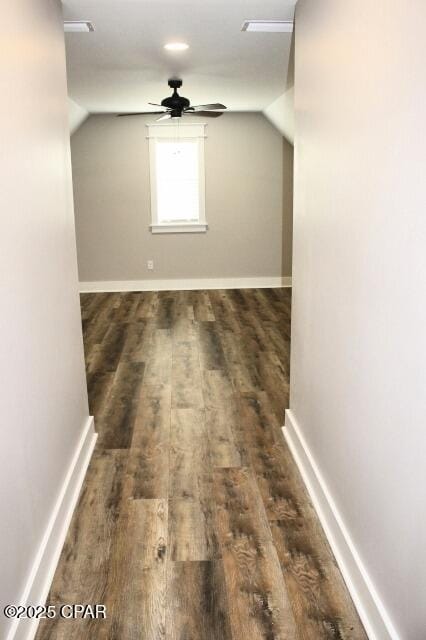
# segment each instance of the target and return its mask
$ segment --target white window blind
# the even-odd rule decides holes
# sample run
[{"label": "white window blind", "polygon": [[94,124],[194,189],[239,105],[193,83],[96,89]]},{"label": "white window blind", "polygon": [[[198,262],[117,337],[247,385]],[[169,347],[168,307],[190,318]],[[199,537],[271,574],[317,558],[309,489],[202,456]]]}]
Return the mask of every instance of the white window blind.
[{"label": "white window blind", "polygon": [[159,139],[156,145],[156,168],[157,214],[159,223],[174,222],[199,222],[199,170],[198,145],[197,141],[189,140],[173,142],[173,141]]},{"label": "white window blind", "polygon": [[203,232],[207,230],[205,215],[205,194],[204,151],[205,125],[180,124],[149,125],[150,166],[152,233],[189,232]]}]

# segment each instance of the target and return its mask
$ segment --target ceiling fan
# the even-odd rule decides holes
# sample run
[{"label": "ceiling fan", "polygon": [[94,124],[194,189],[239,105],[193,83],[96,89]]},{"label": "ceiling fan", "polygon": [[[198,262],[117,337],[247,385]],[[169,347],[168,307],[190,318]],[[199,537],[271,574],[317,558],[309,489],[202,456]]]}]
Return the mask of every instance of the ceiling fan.
[{"label": "ceiling fan", "polygon": [[169,79],[168,86],[173,89],[173,95],[162,100],[161,104],[148,103],[153,106],[163,107],[163,111],[155,111],[131,113],[123,113],[117,114],[119,117],[141,115],[162,115],[157,121],[173,118],[179,118],[185,115],[192,115],[204,117],[216,118],[222,115],[223,111],[228,107],[219,103],[191,106],[188,99],[179,95],[177,91],[182,85],[182,80],[178,79]]}]

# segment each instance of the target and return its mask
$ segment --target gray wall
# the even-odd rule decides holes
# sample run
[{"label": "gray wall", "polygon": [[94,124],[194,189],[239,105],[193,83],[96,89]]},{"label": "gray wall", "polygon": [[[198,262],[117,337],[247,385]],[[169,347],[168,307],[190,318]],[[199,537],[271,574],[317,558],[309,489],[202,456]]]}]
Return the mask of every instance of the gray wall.
[{"label": "gray wall", "polygon": [[[0,105],[1,148],[0,161],[0,208],[3,222],[0,238],[1,307],[0,316],[2,340],[0,370],[2,404],[0,470],[1,512],[0,541],[1,558],[0,591],[1,612],[6,603],[18,603],[69,465],[88,415],[77,282],[77,271],[72,196],[63,27],[60,2],[53,1],[16,0],[3,5],[2,55],[0,61],[1,100]],[[5,638],[8,621],[0,614],[0,637]]]},{"label": "gray wall", "polygon": [[[243,277],[282,276],[282,243],[283,215],[287,230],[292,213],[288,197],[283,214],[283,138],[261,113],[228,114],[208,122],[206,146],[206,211],[209,231],[205,234],[152,235],[149,230],[150,216],[149,163],[146,123],[155,121],[152,117],[117,118],[111,115],[91,116],[72,137],[72,154],[79,272],[81,281]],[[283,250],[290,255],[292,237],[286,237]],[[154,259],[155,271],[147,271],[147,259]],[[285,180],[291,180],[290,169],[287,161]],[[287,254],[284,262],[289,276],[290,261]]]},{"label": "gray wall", "polygon": [[296,21],[296,124],[291,407],[363,561],[397,629],[404,640],[419,640],[426,637],[426,464],[426,373],[426,180],[426,109],[425,40],[426,4],[419,0],[404,4],[397,0],[361,0],[355,4],[338,0],[299,0]]},{"label": "gray wall", "polygon": [[283,137],[283,213],[282,236],[282,276],[291,276],[292,270],[292,249],[293,227],[293,178],[294,150],[293,146]]}]

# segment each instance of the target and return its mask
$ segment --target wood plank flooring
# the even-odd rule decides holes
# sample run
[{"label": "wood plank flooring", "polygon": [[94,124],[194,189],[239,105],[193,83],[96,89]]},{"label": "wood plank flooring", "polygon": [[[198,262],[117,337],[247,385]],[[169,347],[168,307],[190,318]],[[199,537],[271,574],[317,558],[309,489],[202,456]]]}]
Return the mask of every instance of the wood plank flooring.
[{"label": "wood plank flooring", "polygon": [[363,640],[367,639],[281,432],[288,401],[291,299],[289,289],[86,294],[81,299],[89,400],[99,438],[49,595],[48,604],[79,603],[106,604],[107,620],[43,620],[36,640]]}]

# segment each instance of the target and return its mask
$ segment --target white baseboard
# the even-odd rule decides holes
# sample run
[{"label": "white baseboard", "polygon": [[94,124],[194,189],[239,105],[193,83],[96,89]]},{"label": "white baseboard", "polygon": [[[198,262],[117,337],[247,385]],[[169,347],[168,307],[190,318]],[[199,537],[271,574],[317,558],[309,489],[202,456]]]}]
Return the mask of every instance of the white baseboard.
[{"label": "white baseboard", "polygon": [[292,287],[292,277],[253,277],[251,278],[224,278],[212,279],[208,278],[196,279],[145,280],[80,282],[80,293],[99,292],[153,291],[193,290],[214,289],[273,288]]},{"label": "white baseboard", "polygon": [[401,640],[395,629],[383,604],[365,568],[326,484],[291,410],[287,410],[285,424],[282,431],[301,474],[346,584],[370,640]]},{"label": "white baseboard", "polygon": [[[18,604],[25,606],[34,605],[41,605],[45,603],[73,514],[96,441],[97,435],[94,430],[94,422],[93,417],[89,417],[85,425],[58,497],[52,512],[41,543],[35,558],[23,593]],[[7,636],[7,640],[32,640],[37,632],[38,620],[14,619]]]}]

